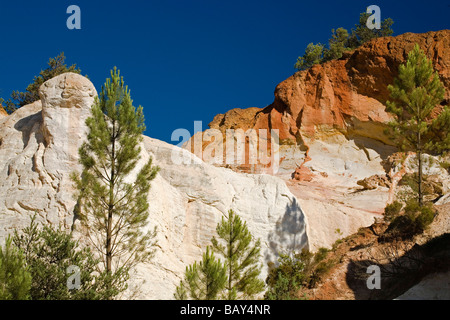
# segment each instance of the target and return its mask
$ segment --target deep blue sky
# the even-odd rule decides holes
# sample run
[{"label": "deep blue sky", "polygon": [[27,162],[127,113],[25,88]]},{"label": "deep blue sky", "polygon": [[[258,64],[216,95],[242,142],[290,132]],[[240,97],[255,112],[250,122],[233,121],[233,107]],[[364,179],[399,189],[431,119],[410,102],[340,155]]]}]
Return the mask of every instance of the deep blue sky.
[{"label": "deep blue sky", "polygon": [[[272,102],[275,86],[295,72],[293,65],[309,42],[327,43],[332,28],[344,27],[350,30],[358,21],[359,13],[365,11],[367,6],[374,4],[381,8],[381,19],[392,17],[395,36],[407,32],[424,32],[449,28],[450,1],[329,1],[272,0],[244,1],[227,0],[141,1],[56,0],[52,1],[0,1],[0,96],[7,99],[13,90],[24,90],[41,69],[45,68],[48,59],[64,51],[68,64],[76,63],[91,80],[99,91],[111,68],[117,65],[129,87],[135,104],[144,106],[147,128],[146,135],[170,142],[171,133],[178,128],[185,128],[192,132],[194,120],[202,120],[204,130],[215,115],[236,107],[264,107]],[[66,28],[67,8],[71,3],[81,7],[81,30],[70,30]]]}]

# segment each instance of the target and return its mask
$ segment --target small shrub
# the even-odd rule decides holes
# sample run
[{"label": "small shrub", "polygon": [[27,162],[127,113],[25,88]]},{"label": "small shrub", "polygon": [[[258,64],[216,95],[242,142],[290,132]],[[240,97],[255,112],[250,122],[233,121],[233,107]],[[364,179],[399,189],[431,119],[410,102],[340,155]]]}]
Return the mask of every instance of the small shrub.
[{"label": "small shrub", "polygon": [[305,249],[299,253],[285,254],[280,254],[279,264],[276,268],[273,264],[269,265],[269,274],[266,281],[268,289],[264,298],[268,300],[288,300],[299,299],[298,295],[302,288],[314,288],[322,278],[334,265],[334,261],[326,259],[330,250],[324,248],[320,248],[317,252],[313,253]]},{"label": "small shrub", "polygon": [[314,257],[314,262],[317,263],[321,262],[322,261],[326,258],[329,251],[327,248],[320,247],[322,248],[319,248]]},{"label": "small shrub", "polygon": [[305,281],[305,264],[302,260],[302,253],[294,253],[293,255],[285,254],[281,254],[278,260],[279,264],[277,268],[272,264],[269,265],[269,273],[266,282],[268,286],[268,289],[265,295],[265,300],[298,300],[297,292]]},{"label": "small shrub", "polygon": [[419,205],[417,199],[411,198],[406,203],[403,214],[398,214],[392,218],[388,228],[385,233],[383,239],[387,240],[398,237],[404,239],[408,239],[423,232],[432,222],[435,216],[435,211],[432,207],[432,203],[427,203],[422,206]]},{"label": "small shrub", "polygon": [[395,201],[390,204],[388,204],[385,208],[384,215],[384,219],[389,222],[390,222],[394,219],[399,215],[403,205],[399,202],[397,201]]},{"label": "small shrub", "polygon": [[415,221],[418,229],[422,232],[431,224],[434,219],[436,212],[432,209],[431,205],[427,205],[429,206],[423,206],[420,210],[418,215],[417,216]]},{"label": "small shrub", "polygon": [[343,239],[337,239],[333,245],[332,246],[332,251],[335,251],[339,245],[339,244],[343,243]]}]

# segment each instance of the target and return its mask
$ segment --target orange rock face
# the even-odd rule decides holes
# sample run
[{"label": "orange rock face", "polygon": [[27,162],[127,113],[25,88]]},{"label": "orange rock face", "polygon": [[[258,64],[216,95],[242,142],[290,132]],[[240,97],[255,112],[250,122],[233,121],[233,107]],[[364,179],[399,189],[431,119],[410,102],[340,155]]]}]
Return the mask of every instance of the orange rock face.
[{"label": "orange rock face", "polygon": [[[391,116],[385,110],[386,102],[389,98],[388,85],[393,84],[400,65],[406,62],[408,54],[417,43],[432,61],[433,65],[446,89],[443,105],[450,104],[450,29],[420,34],[407,33],[394,37],[387,37],[375,39],[352,51],[346,52],[342,58],[314,66],[306,70],[297,72],[279,84],[275,90],[273,103],[264,108],[233,109],[223,114],[216,115],[205,132],[199,134],[200,145],[194,147],[195,141],[185,147],[206,161],[204,154],[200,154],[195,150],[205,150],[212,147],[211,132],[221,133],[213,142],[221,141],[223,147],[217,151],[226,155],[235,150],[227,150],[227,132],[240,129],[246,132],[265,130],[268,139],[272,142],[271,130],[278,134],[279,148],[272,150],[274,145],[268,144],[265,151],[272,161],[268,164],[259,163],[252,165],[246,156],[244,163],[229,166],[243,172],[265,173],[276,172],[271,165],[276,163],[286,171],[293,170],[293,178],[300,181],[310,181],[315,174],[309,169],[315,166],[317,170],[332,173],[336,169],[333,160],[329,160],[326,166],[334,168],[324,169],[322,163],[314,162],[321,150],[328,147],[315,142],[325,142],[328,146],[344,144],[352,140],[358,148],[369,154],[365,148],[369,147],[385,158],[392,149],[392,142],[384,133]],[[342,159],[342,166],[350,168],[350,161],[359,166],[366,160],[356,159]],[[341,157],[340,151],[332,147],[327,153],[328,159]],[[248,150],[250,144],[248,138],[239,150]],[[297,160],[303,159],[303,164],[297,164]],[[297,151],[306,152],[300,157]],[[258,152],[262,151],[258,143]],[[368,156],[369,161],[375,158]],[[324,161],[323,157],[317,161]],[[371,175],[379,173],[374,171]],[[440,108],[435,108],[438,113]]]},{"label": "orange rock face", "polygon": [[394,37],[386,37],[373,40],[353,51],[346,53],[340,60],[333,60],[296,73],[278,85],[275,90],[275,101],[265,108],[233,109],[224,114],[217,115],[211,123],[209,127],[221,130],[238,128],[247,129],[279,129],[280,141],[291,140],[298,142],[304,137],[315,138],[322,132],[332,130],[351,132],[386,142],[382,129],[374,127],[374,124],[383,124],[389,120],[389,116],[385,111],[385,102],[390,98],[387,86],[392,83],[398,72],[399,65],[405,62],[409,51],[418,43],[433,63],[446,89],[445,103],[450,103],[450,29],[420,34],[408,33]]},{"label": "orange rock face", "polygon": [[7,116],[8,114],[7,113],[1,105],[0,106],[0,116]]}]

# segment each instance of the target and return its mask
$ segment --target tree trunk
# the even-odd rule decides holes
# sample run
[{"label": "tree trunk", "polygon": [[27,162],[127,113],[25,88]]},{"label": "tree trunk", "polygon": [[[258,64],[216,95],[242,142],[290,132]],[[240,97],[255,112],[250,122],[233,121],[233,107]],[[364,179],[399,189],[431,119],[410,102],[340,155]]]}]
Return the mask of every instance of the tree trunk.
[{"label": "tree trunk", "polygon": [[423,177],[422,176],[422,148],[421,139],[420,126],[418,126],[417,144],[418,148],[417,154],[418,158],[418,199],[419,205],[421,208],[423,204],[423,200],[422,181]]},{"label": "tree trunk", "polygon": [[422,152],[420,149],[418,152],[418,194],[419,206],[422,207],[423,205],[423,197],[422,182],[423,178],[422,167]]},{"label": "tree trunk", "polygon": [[106,240],[106,271],[111,273],[112,269],[112,228],[114,197],[114,190],[115,168],[115,121],[113,120],[112,138],[111,139],[112,145],[111,164],[110,179],[109,200],[109,204],[107,221]]}]

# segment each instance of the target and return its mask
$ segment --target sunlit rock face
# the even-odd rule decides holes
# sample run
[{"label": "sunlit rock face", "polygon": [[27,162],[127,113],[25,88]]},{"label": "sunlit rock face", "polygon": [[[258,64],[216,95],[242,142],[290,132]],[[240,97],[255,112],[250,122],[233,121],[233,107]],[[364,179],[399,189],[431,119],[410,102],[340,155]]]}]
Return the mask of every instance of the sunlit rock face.
[{"label": "sunlit rock face", "polygon": [[[214,146],[226,158],[230,151],[226,149],[228,130],[242,130],[246,133],[263,130],[276,130],[279,146],[268,148],[277,162],[277,170],[268,171],[265,163],[245,161],[237,164],[224,162],[220,165],[230,167],[239,172],[267,172],[282,178],[297,197],[308,218],[309,242],[314,250],[322,246],[329,247],[338,239],[356,232],[359,227],[369,226],[377,218],[381,218],[387,202],[392,198],[393,190],[385,186],[378,186],[370,190],[363,190],[357,182],[374,176],[383,177],[390,174],[390,169],[386,165],[389,156],[398,151],[384,132],[391,117],[384,108],[389,96],[388,85],[393,83],[400,65],[405,63],[408,55],[417,43],[430,59],[446,90],[442,106],[450,103],[450,29],[419,34],[407,33],[398,36],[373,39],[353,51],[345,52],[342,57],[295,73],[275,87],[273,102],[264,108],[233,109],[215,116],[206,131],[197,133],[183,146],[205,160],[210,154],[206,149]],[[240,150],[251,150],[250,138]],[[211,136],[222,137],[219,142]]]},{"label": "sunlit rock face", "polygon": [[[229,169],[215,167],[204,162],[184,149],[144,136],[141,145],[141,158],[133,175],[151,156],[161,169],[157,177],[152,183],[148,198],[150,205],[147,229],[157,226],[157,237],[158,243],[155,256],[150,263],[140,264],[130,278],[129,291],[123,296],[144,299],[172,299],[176,287],[183,276],[187,265],[199,260],[215,231],[218,222],[231,208],[244,219],[255,238],[261,239],[262,249],[261,264],[263,281],[267,273],[267,262],[276,260],[278,252],[291,249],[298,250],[308,246],[305,216],[296,198],[281,179],[268,175],[254,175],[235,172]],[[70,175],[74,171],[82,171],[78,161],[78,150],[87,135],[86,119],[90,116],[90,108],[97,93],[91,82],[78,74],[66,73],[49,80],[40,87],[41,100],[20,108],[11,115],[0,118],[0,243],[4,242],[7,235],[28,225],[31,216],[37,213],[38,222],[64,226],[67,230],[74,229],[77,236],[82,237],[77,231],[78,223],[73,214],[75,205],[74,190]],[[175,161],[181,153],[188,161],[181,163]]]}]

